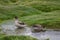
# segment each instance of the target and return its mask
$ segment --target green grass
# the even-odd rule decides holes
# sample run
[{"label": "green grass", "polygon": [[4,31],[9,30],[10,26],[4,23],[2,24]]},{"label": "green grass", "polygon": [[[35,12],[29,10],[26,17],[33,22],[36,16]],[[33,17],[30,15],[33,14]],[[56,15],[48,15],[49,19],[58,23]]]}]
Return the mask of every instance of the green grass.
[{"label": "green grass", "polygon": [[5,37],[1,37],[0,40],[36,40],[38,39],[28,36],[3,36]]},{"label": "green grass", "polygon": [[18,16],[21,21],[23,21],[29,25],[38,24],[40,24],[46,27],[46,28],[59,29],[60,29],[60,17],[59,19],[60,15],[60,0],[55,1],[57,0],[16,0],[18,1],[14,0],[0,0],[0,22],[2,22],[6,20],[9,20],[14,18],[14,16]]},{"label": "green grass", "polygon": [[[13,7],[6,9],[8,7],[4,8],[0,8],[0,18],[1,20],[5,20],[14,18],[14,16],[17,16],[22,17],[28,15],[39,14],[41,13],[37,10],[33,8],[22,6],[18,6],[16,7],[15,7],[11,8]],[[4,10],[4,11],[3,12],[3,10]]]}]

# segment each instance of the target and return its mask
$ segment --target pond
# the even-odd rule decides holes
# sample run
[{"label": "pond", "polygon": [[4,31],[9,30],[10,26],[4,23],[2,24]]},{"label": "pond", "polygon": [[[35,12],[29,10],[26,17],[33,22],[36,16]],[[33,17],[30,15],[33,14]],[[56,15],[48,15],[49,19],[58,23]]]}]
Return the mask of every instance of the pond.
[{"label": "pond", "polygon": [[28,35],[36,38],[40,40],[43,40],[49,38],[51,40],[60,40],[60,31],[46,30],[48,31],[43,32],[39,32],[33,33],[30,27],[26,27],[23,29],[17,29],[17,28],[14,23],[14,21],[8,20],[10,21],[3,22],[1,25],[2,31],[1,32],[5,33],[7,35],[18,35],[16,36],[22,35],[26,35],[27,36]]}]

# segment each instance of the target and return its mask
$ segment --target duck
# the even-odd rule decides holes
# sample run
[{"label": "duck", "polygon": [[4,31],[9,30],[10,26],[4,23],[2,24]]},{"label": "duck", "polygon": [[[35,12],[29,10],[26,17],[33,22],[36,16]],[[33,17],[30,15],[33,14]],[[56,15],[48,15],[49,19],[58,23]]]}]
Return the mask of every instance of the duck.
[{"label": "duck", "polygon": [[34,24],[32,27],[33,31],[35,32],[39,32],[44,31],[43,28],[43,26],[39,24]]},{"label": "duck", "polygon": [[15,26],[18,28],[23,28],[27,26],[24,22],[20,21],[19,21],[17,16],[15,16]]}]

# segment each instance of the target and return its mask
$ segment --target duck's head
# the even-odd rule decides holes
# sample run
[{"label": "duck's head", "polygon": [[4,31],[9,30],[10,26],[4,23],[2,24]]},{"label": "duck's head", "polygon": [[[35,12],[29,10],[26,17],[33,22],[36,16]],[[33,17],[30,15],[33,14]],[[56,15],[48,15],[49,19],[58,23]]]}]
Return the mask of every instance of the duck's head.
[{"label": "duck's head", "polygon": [[16,17],[15,15],[15,19],[18,19],[17,15]]}]

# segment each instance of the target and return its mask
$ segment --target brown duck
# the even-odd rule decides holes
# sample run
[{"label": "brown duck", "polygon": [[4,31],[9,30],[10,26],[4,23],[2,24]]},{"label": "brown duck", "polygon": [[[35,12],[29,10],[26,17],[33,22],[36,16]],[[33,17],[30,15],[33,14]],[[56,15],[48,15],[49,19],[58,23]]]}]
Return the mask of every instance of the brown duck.
[{"label": "brown duck", "polygon": [[15,26],[19,28],[23,28],[27,26],[24,22],[19,21],[17,16],[15,16]]},{"label": "brown duck", "polygon": [[33,31],[38,32],[44,31],[43,30],[43,29],[42,25],[38,24],[34,24],[32,27]]}]

